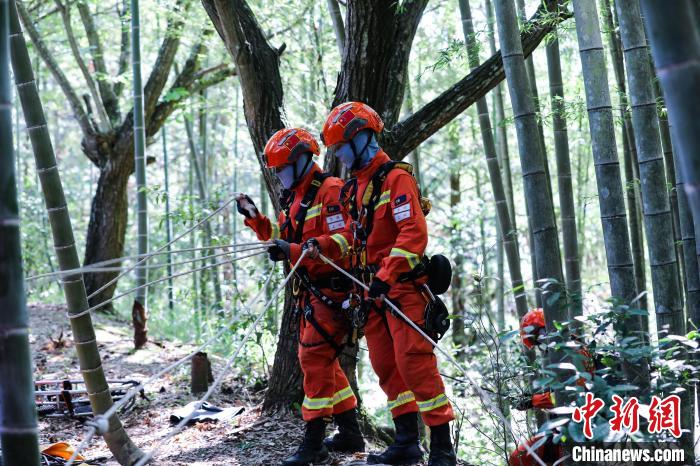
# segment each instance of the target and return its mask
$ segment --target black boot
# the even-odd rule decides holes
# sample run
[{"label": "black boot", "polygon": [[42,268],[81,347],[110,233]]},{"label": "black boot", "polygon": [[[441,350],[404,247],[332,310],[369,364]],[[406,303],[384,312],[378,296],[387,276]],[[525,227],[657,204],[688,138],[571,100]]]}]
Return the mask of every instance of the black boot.
[{"label": "black boot", "polygon": [[401,415],[394,418],[396,433],[394,443],[380,454],[371,454],[367,456],[367,464],[408,465],[414,464],[423,460],[423,453],[419,443],[419,437],[417,413],[414,412]]},{"label": "black boot", "polygon": [[306,466],[319,464],[323,464],[329,459],[329,454],[326,448],[323,444],[326,422],[324,418],[318,418],[307,422],[304,439],[294,455],[287,458],[282,462],[282,466]]},{"label": "black boot", "polygon": [[365,444],[358,421],[357,410],[354,408],[333,416],[338,428],[338,433],[326,438],[323,442],[327,449],[332,451],[348,453],[361,452],[365,452]]},{"label": "black boot", "polygon": [[456,454],[453,447],[451,439],[449,422],[444,424],[430,427],[431,434],[430,451],[428,463],[428,466],[456,466]]}]

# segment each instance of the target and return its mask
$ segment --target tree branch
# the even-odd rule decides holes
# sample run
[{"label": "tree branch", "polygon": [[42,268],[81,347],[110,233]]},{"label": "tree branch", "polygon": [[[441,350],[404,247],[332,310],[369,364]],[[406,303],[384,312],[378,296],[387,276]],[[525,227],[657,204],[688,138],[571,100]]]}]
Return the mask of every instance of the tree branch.
[{"label": "tree branch", "polygon": [[127,0],[122,0],[122,7],[120,11],[117,5],[117,8],[120,20],[121,28],[120,54],[118,64],[117,80],[114,85],[114,92],[118,103],[118,99],[124,87],[123,83],[119,78],[127,72],[129,66],[130,50],[130,29],[128,17],[129,5]]},{"label": "tree branch", "polygon": [[[269,193],[279,193],[281,186],[265,167],[262,157],[263,147],[273,132],[284,127],[283,116],[283,91],[279,65],[279,52],[270,45],[248,4],[243,0],[202,0],[202,3],[214,26],[224,42],[236,66],[243,95],[245,119]],[[271,195],[271,199],[276,211],[280,208],[278,196]]]},{"label": "tree branch", "polygon": [[95,131],[91,124],[87,114],[78,96],[65,75],[41,38],[29,15],[23,2],[16,1],[17,9],[23,25],[32,42],[38,51],[39,55],[51,72],[69,103],[82,131],[84,137],[87,138],[93,135]]},{"label": "tree branch", "polygon": [[[91,75],[80,52],[79,48],[71,23],[70,8],[70,4],[65,5],[59,0],[54,0],[60,13],[71,51],[76,62],[86,82],[88,89],[96,107],[99,124],[99,128],[101,132],[108,132],[111,128],[111,123],[107,115],[106,111]],[[86,106],[89,111],[89,106]]]},{"label": "tree branch", "polygon": [[108,75],[104,59],[103,50],[92,14],[85,2],[81,0],[77,2],[77,6],[88,41],[95,70],[98,75],[98,85],[102,103],[96,104],[99,107],[103,107],[106,113],[109,117],[111,123],[117,123],[119,118],[118,100],[110,83],[105,79]]},{"label": "tree branch", "polygon": [[[399,160],[403,158],[436,132],[452,120],[505,79],[502,57],[499,51],[480,66],[419,110],[393,126],[389,131],[385,130],[382,136],[382,146],[392,158]],[[530,20],[522,26],[521,40],[525,57],[530,55],[553,28],[559,23],[571,17],[570,13],[556,8],[557,0],[546,0]]]},{"label": "tree branch", "polygon": [[190,5],[190,0],[178,0],[174,8],[173,12],[169,14],[165,35],[152,71],[144,88],[144,111],[145,119],[148,121],[154,110],[168,79],[178,49],[180,44],[180,37],[184,24],[184,17]]}]

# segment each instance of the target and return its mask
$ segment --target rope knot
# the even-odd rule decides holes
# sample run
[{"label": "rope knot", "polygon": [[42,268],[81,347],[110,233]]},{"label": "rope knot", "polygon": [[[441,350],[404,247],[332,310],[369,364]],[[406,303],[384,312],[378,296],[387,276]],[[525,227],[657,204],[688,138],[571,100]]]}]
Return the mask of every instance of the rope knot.
[{"label": "rope knot", "polygon": [[94,429],[97,434],[102,435],[108,432],[109,426],[109,420],[103,415],[97,415],[91,420],[86,421],[85,425]]}]

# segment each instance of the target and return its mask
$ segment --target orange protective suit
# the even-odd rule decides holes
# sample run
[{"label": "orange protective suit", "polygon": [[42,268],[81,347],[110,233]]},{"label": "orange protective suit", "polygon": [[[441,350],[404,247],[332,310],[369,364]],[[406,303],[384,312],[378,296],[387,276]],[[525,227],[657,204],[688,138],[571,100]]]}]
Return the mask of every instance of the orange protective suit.
[{"label": "orange protective suit", "polygon": [[[388,398],[388,404],[393,417],[407,413],[420,411],[426,426],[441,425],[454,419],[452,408],[446,396],[443,382],[437,368],[437,364],[432,345],[400,318],[387,311],[370,312],[365,331],[372,366],[378,376],[380,385]],[[381,187],[381,195],[376,205],[372,229],[369,235],[362,261],[366,264],[375,264],[379,267],[375,276],[390,285],[389,299],[400,307],[403,313],[417,324],[423,325],[426,301],[412,282],[399,282],[400,275],[413,270],[421,261],[428,241],[426,221],[421,209],[419,192],[413,176],[400,168],[389,172]],[[335,260],[346,256],[354,245],[351,221],[342,232],[317,238],[323,254]],[[357,178],[357,190],[356,201],[360,210],[362,196],[374,173],[390,159],[387,154],[380,150],[368,165],[354,174]]]},{"label": "orange protective suit", "polygon": [[[305,396],[302,406],[302,414],[305,421],[341,413],[357,406],[357,400],[341,367],[336,356],[336,349],[326,341],[313,325],[302,316],[300,320],[299,358],[304,377],[303,385]],[[339,178],[330,177],[325,180],[308,210],[303,228],[302,241],[343,229],[347,215],[338,200],[343,183]],[[338,345],[342,344],[347,331],[344,318],[309,292],[303,299],[309,299],[313,309],[313,318]],[[245,219],[245,224],[254,230],[258,238],[263,241],[278,238],[290,241],[287,230],[282,228],[287,218],[283,211],[275,224],[262,213],[251,219]],[[314,174],[322,170],[315,164],[293,190],[293,199],[289,211],[292,229],[296,230],[296,215],[299,210],[300,205],[314,178]],[[335,269],[324,263],[305,259],[301,265],[306,268],[312,281],[325,276],[336,275]],[[342,301],[345,297],[344,293],[322,288],[322,292],[334,301]],[[301,253],[301,245],[291,243],[290,248],[291,262],[295,264]]]}]

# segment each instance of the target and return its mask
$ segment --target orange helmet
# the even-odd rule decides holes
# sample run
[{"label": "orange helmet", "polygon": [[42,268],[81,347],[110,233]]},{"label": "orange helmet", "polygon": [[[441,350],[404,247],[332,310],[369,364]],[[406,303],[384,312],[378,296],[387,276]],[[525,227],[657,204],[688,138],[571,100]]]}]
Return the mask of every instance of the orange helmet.
[{"label": "orange helmet", "polygon": [[546,328],[543,310],[542,308],[535,308],[526,313],[521,320],[520,327],[520,334],[523,344],[529,349],[533,348],[537,343],[540,331]]},{"label": "orange helmet", "polygon": [[315,155],[320,155],[320,149],[318,143],[311,133],[301,128],[285,128],[274,133],[267,143],[264,149],[265,161],[268,168],[280,167],[292,163],[302,154],[310,152]]},{"label": "orange helmet", "polygon": [[377,133],[381,132],[384,128],[384,124],[377,112],[369,106],[361,102],[347,102],[337,106],[332,110],[325,123],[321,135],[321,139],[325,146],[329,147],[342,142],[346,142],[353,138],[360,131],[366,129],[370,129]]}]

